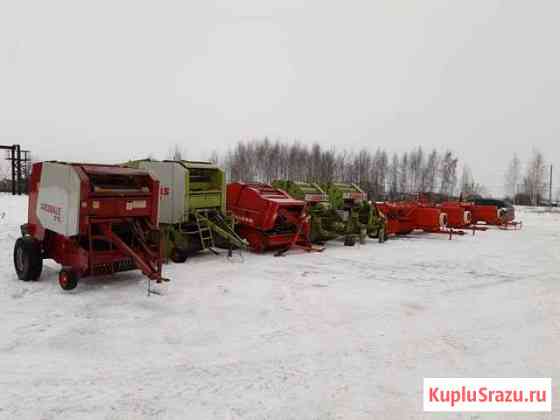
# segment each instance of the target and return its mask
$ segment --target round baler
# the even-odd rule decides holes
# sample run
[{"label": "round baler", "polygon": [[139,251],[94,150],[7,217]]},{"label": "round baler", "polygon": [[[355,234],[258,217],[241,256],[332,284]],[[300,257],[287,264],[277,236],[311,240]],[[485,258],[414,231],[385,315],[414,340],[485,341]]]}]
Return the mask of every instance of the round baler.
[{"label": "round baler", "polygon": [[463,206],[460,202],[452,201],[446,201],[439,204],[440,209],[447,214],[448,218],[448,227],[460,229],[469,227],[472,223],[472,216],[471,211]]},{"label": "round baler", "polygon": [[275,180],[272,184],[273,187],[281,189],[288,193],[292,197],[299,200],[305,201],[307,208],[307,212],[310,216],[310,238],[311,242],[320,244],[344,235],[345,231],[345,224],[340,216],[332,207],[325,192],[317,184],[303,182],[284,180]]},{"label": "round baler", "polygon": [[375,204],[379,210],[387,219],[387,234],[405,235],[410,233],[415,230],[421,230],[428,233],[449,234],[450,240],[453,235],[464,235],[463,231],[453,229],[449,227],[449,221],[448,214],[439,207],[430,204],[417,201],[403,201],[401,202],[379,202]]},{"label": "round baler", "polygon": [[251,249],[258,253],[262,252],[268,249],[281,249],[276,255],[281,255],[293,247],[299,247],[309,251],[319,251],[323,250],[312,247],[309,238],[309,216],[306,211],[306,205],[304,201],[295,199],[282,189],[275,188],[268,184],[260,183],[252,183],[234,182],[227,185],[227,208],[236,220],[238,232],[248,241]]},{"label": "round baler", "polygon": [[22,237],[17,239],[14,250],[14,265],[18,277],[23,281],[37,280],[42,273],[43,259],[52,259],[62,266],[59,276],[59,284],[64,290],[74,289],[81,277],[109,274],[128,270],[139,269],[150,279],[158,282],[167,280],[162,277],[161,241],[158,226],[159,182],[146,171],[106,165],[53,162],[42,162],[33,165],[29,185],[28,222],[21,226]]},{"label": "round baler", "polygon": [[157,176],[161,183],[160,192],[160,225],[165,241],[165,256],[177,263],[185,262],[189,255],[207,249],[214,253],[218,253],[214,247],[229,248],[248,248],[248,243],[237,234],[234,227],[234,219],[226,214],[226,195],[224,170],[210,162],[141,160],[127,163],[127,166],[149,170]]},{"label": "round baler", "polygon": [[345,241],[345,245],[354,245],[357,237],[361,243],[365,243],[366,236],[373,238],[378,238],[380,243],[385,240],[386,219],[382,213],[371,203],[367,199],[367,195],[357,184],[335,183],[325,184],[323,188],[327,193],[331,207],[340,215],[345,227],[344,235]]}]

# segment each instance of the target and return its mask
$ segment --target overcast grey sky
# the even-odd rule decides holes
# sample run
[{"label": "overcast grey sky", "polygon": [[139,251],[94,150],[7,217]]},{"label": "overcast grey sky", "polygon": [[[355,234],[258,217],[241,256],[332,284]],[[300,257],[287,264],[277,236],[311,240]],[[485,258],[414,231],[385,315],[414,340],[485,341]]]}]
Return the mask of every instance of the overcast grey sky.
[{"label": "overcast grey sky", "polygon": [[265,137],[299,140],[350,149],[383,147],[398,152],[420,145],[426,148],[450,148],[472,167],[476,179],[500,193],[505,168],[514,150],[525,161],[533,146],[541,149],[560,175],[559,136],[560,59],[558,54],[560,2],[543,0],[410,1],[398,0],[361,1],[245,0],[229,1],[51,0],[0,0],[0,143],[20,143],[43,159],[78,160],[114,162],[143,157],[150,153],[162,158],[173,144],[182,143],[192,158],[206,158],[214,148],[220,151],[237,140]]}]

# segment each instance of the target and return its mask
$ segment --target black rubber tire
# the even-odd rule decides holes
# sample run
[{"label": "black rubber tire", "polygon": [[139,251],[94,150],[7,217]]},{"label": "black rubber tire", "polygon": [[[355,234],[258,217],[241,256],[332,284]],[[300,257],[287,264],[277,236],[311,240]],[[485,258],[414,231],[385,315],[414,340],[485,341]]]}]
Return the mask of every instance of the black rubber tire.
[{"label": "black rubber tire", "polygon": [[59,284],[62,289],[67,291],[72,290],[76,287],[79,281],[79,277],[76,272],[69,269],[62,269],[59,273]]},{"label": "black rubber tire", "polygon": [[356,242],[356,238],[352,235],[346,235],[344,241],[344,245],[347,246],[354,246]]},{"label": "black rubber tire", "polygon": [[182,250],[178,248],[174,248],[172,252],[171,251],[170,259],[175,263],[184,263],[186,262],[188,257],[188,253],[186,250]]},{"label": "black rubber tire", "polygon": [[41,243],[36,239],[30,236],[25,236],[17,239],[14,248],[14,265],[16,273],[19,279],[23,281],[35,281],[40,277],[43,266]]}]

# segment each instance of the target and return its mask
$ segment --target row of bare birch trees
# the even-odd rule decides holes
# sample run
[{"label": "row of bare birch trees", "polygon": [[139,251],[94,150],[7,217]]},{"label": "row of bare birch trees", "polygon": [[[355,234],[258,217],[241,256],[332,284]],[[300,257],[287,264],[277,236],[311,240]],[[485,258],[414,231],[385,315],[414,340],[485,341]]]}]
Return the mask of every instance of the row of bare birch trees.
[{"label": "row of bare birch trees", "polygon": [[548,171],[550,167],[546,162],[543,154],[538,149],[533,149],[531,158],[526,162],[522,162],[517,155],[513,156],[508,166],[505,176],[504,188],[507,196],[512,198],[516,203],[537,205],[541,203],[544,197],[551,199],[556,198],[560,198],[560,189],[556,191],[556,197],[549,197],[549,193],[552,191]]},{"label": "row of bare birch trees", "polygon": [[364,148],[357,152],[350,152],[332,147],[326,148],[317,143],[309,146],[298,142],[272,141],[266,138],[260,140],[240,141],[225,154],[213,153],[210,159],[220,164],[226,169],[228,181],[256,181],[269,183],[277,178],[320,183],[339,182],[356,183],[367,192],[371,198],[379,199],[420,192],[433,192],[451,196],[457,193],[458,175],[458,158],[449,150],[440,151],[436,150],[425,151],[421,146],[400,154],[390,154],[385,150],[380,148],[373,150]]}]

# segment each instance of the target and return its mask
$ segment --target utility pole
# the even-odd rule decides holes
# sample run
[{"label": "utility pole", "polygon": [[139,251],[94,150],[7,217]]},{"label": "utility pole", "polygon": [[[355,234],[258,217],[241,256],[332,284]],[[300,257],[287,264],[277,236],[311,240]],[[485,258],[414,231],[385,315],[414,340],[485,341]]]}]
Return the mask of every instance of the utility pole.
[{"label": "utility pole", "polygon": [[15,145],[10,147],[10,153],[11,167],[12,187],[12,195],[16,195],[16,171],[15,162],[16,156],[15,152],[16,150]]},{"label": "utility pole", "polygon": [[21,147],[20,145],[16,145],[16,153],[17,165],[16,169],[17,173],[17,194],[20,195],[22,194],[22,164]]},{"label": "utility pole", "polygon": [[553,166],[551,163],[550,167],[550,171],[549,186],[549,206],[552,207],[552,182],[553,170]]}]

